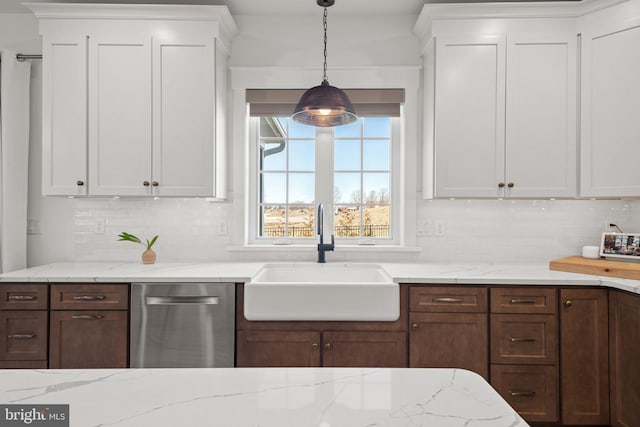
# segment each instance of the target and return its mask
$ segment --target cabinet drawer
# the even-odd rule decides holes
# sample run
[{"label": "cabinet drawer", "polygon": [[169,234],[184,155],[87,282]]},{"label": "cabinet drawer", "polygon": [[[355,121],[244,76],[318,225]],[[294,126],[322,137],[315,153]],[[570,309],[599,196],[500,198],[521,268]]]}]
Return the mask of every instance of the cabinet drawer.
[{"label": "cabinet drawer", "polygon": [[0,361],[28,361],[47,360],[47,341],[48,311],[2,311],[0,314]]},{"label": "cabinet drawer", "polygon": [[558,355],[557,332],[557,317],[552,315],[529,315],[491,314],[491,363],[507,363],[542,364],[553,365],[557,364]]},{"label": "cabinet drawer", "polygon": [[476,287],[441,287],[419,286],[412,286],[410,292],[410,311],[417,312],[464,312],[479,313],[487,311],[487,289]]},{"label": "cabinet drawer", "polygon": [[48,306],[48,289],[46,284],[33,284],[10,283],[6,284],[0,284],[0,310],[46,310]]},{"label": "cabinet drawer", "polygon": [[558,376],[557,367],[553,366],[511,365],[491,365],[491,384],[512,407],[528,422],[556,422],[558,418]]},{"label": "cabinet drawer", "polygon": [[61,285],[53,284],[51,287],[51,310],[80,310],[84,309],[93,310],[124,310],[128,309],[128,305],[129,286],[125,284],[67,284]]},{"label": "cabinet drawer", "polygon": [[546,314],[557,314],[557,289],[528,287],[526,288],[491,288],[491,313],[523,313]]}]

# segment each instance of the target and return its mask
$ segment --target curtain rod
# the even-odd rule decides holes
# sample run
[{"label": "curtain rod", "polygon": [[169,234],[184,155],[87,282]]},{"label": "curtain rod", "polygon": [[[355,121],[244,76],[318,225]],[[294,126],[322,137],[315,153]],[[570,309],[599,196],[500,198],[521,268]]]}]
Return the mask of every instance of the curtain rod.
[{"label": "curtain rod", "polygon": [[42,59],[42,55],[40,54],[25,54],[17,53],[16,56],[17,61],[22,62],[26,60],[27,59]]}]

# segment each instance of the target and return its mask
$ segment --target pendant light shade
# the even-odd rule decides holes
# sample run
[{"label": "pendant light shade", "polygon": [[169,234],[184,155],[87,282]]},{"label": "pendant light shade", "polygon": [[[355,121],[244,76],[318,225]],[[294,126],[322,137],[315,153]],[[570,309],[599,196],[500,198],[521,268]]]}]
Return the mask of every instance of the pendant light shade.
[{"label": "pendant light shade", "polygon": [[340,89],[329,84],[327,77],[327,7],[334,4],[334,0],[317,0],[318,5],[324,7],[323,21],[324,33],[324,73],[321,85],[310,88],[303,94],[296,106],[292,115],[292,119],[297,122],[306,125],[321,127],[331,127],[345,125],[355,122],[357,120],[357,116],[350,100],[346,93]]},{"label": "pendant light shade", "polygon": [[321,127],[331,127],[344,125],[352,123],[356,121],[357,117],[352,104],[345,92],[338,88],[330,85],[327,80],[323,80],[321,85],[308,89],[302,96],[296,106],[292,116],[293,120],[302,124]]}]

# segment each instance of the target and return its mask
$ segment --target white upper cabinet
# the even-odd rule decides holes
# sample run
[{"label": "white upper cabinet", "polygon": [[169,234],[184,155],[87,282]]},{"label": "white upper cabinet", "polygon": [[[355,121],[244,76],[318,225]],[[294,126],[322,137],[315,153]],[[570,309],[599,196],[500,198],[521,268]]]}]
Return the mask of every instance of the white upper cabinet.
[{"label": "white upper cabinet", "polygon": [[237,30],[226,6],[197,6],[78,4],[30,4],[39,21],[43,42],[43,191],[45,195],[131,196],[180,196],[225,197],[226,108],[227,60],[230,40]]},{"label": "white upper cabinet", "polygon": [[152,97],[151,88],[151,38],[118,37],[119,36],[94,36],[89,38],[89,186],[89,194],[100,196],[118,195],[139,196],[150,194],[152,141],[151,128]]},{"label": "white upper cabinet", "polygon": [[435,79],[435,174],[436,196],[441,197],[495,197],[499,193],[497,184],[504,181],[505,135],[504,125],[505,119],[505,59],[504,36],[447,37],[436,37]]},{"label": "white upper cabinet", "polygon": [[167,195],[196,196],[204,194],[214,194],[214,157],[213,142],[215,138],[215,51],[214,40],[164,40],[156,39],[153,44],[153,91],[155,103],[153,125],[153,158],[152,185],[157,186],[152,190],[158,195]]},{"label": "white upper cabinet", "polygon": [[[457,6],[426,5],[415,28],[425,42],[424,59],[425,63],[424,174],[423,192],[425,197],[446,198],[452,197],[475,198],[525,197],[530,198],[573,197],[577,195],[576,89],[577,81],[577,36],[571,20],[543,18],[515,19],[513,10],[508,8],[499,13],[492,4],[464,10]],[[494,8],[487,14],[487,7]]]},{"label": "white upper cabinet", "polygon": [[72,36],[60,35],[43,41],[43,57],[48,58],[43,63],[43,126],[42,130],[43,144],[43,195],[87,195],[87,91],[86,64],[87,40],[85,36]]},{"label": "white upper cabinet", "polygon": [[582,36],[582,77],[581,172],[581,183],[582,195],[588,197],[640,197],[640,170],[635,163],[640,159],[640,2],[632,1],[582,17],[578,26]]},{"label": "white upper cabinet", "polygon": [[507,45],[506,117],[506,150],[504,184],[505,195],[512,197],[575,197],[577,193],[576,89],[577,49],[577,36],[568,31],[558,34],[541,34],[509,37]]}]

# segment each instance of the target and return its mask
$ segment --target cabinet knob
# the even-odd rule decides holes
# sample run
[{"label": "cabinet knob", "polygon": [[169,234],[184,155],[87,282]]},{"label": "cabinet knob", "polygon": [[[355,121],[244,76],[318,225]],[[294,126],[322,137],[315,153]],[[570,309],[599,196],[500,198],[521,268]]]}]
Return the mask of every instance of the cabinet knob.
[{"label": "cabinet knob", "polygon": [[153,181],[152,184],[152,186],[156,187],[160,185],[159,184],[157,181]]},{"label": "cabinet knob", "polygon": [[567,307],[571,307],[572,305],[572,300],[566,300],[565,302],[564,300],[564,305]]},{"label": "cabinet knob", "polygon": [[150,183],[149,181],[143,181],[143,186],[147,187],[151,184]]},{"label": "cabinet knob", "polygon": [[79,180],[76,182],[77,186],[84,186],[84,182],[85,181]]},{"label": "cabinet knob", "polygon": [[412,323],[411,328],[413,329],[417,329],[419,327],[418,323]]},{"label": "cabinet knob", "polygon": [[332,347],[331,343],[326,343],[324,346],[324,347],[326,350],[330,350]]},{"label": "cabinet knob", "polygon": [[499,184],[498,182],[498,186],[499,188],[503,188],[505,187],[505,183],[501,182]]},{"label": "cabinet knob", "polygon": [[507,185],[508,188],[513,188],[515,184],[513,182],[509,182]]},{"label": "cabinet knob", "polygon": [[317,343],[312,343],[312,348],[313,350],[317,350],[319,346],[318,345]]}]

